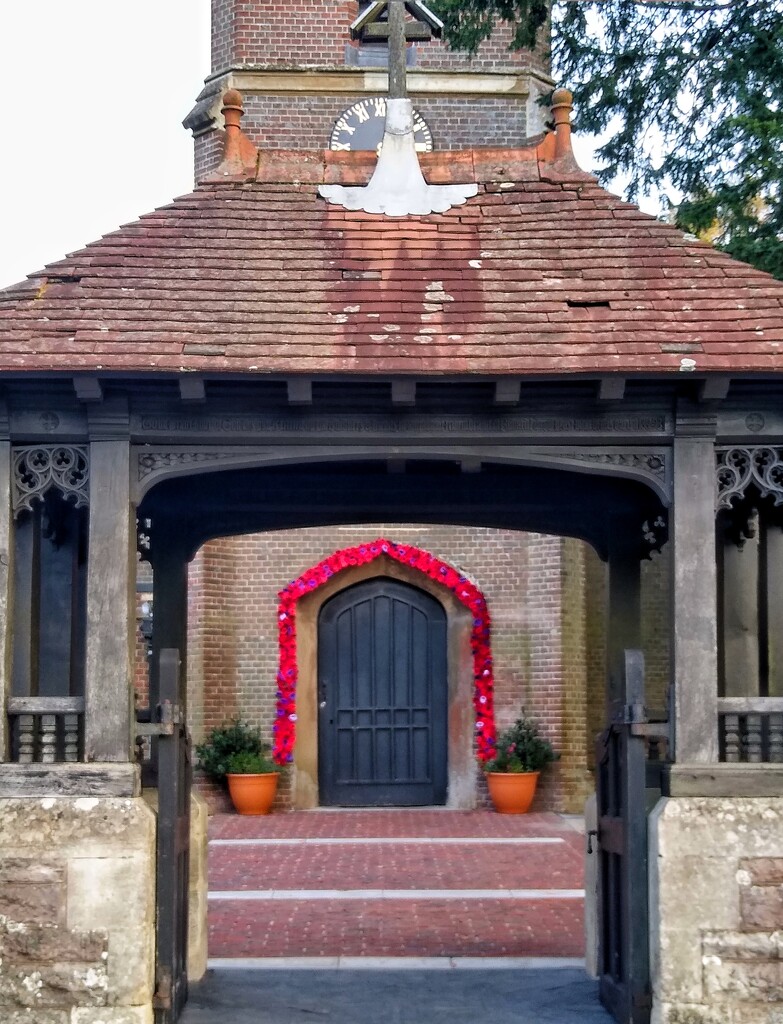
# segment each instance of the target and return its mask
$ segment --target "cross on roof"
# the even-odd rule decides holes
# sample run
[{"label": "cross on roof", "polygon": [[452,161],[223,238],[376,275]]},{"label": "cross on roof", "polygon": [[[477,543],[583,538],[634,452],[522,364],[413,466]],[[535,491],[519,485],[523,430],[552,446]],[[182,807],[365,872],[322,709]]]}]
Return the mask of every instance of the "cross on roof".
[{"label": "cross on roof", "polygon": [[[371,0],[350,26],[352,38],[361,38],[367,41],[389,39],[389,26],[384,16],[387,14],[388,0]],[[405,38],[410,41],[427,41],[434,37],[440,38],[444,26],[442,21],[420,0],[406,0],[405,8],[414,20],[405,22]]]}]

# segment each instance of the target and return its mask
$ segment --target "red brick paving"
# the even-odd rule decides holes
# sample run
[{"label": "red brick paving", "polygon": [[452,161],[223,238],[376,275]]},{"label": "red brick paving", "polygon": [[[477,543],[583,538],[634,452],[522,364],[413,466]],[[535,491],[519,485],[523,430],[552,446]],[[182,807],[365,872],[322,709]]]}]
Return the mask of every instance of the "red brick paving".
[{"label": "red brick paving", "polygon": [[523,815],[499,815],[489,811],[403,810],[359,810],[355,811],[315,811],[275,814],[258,818],[240,816],[235,814],[215,815],[210,821],[210,838],[334,838],[482,837],[550,836],[565,838],[581,848],[582,841],[577,831],[559,815],[552,813],[534,813]]},{"label": "red brick paving", "polygon": [[[415,843],[233,846],[210,847],[210,890],[365,889],[581,889],[583,836],[557,815],[500,816],[489,812],[403,811],[301,812],[253,819],[231,815],[214,817],[210,826],[211,838],[261,838],[265,839],[462,837],[499,838],[546,836],[564,839],[564,843],[537,845]],[[262,899],[246,901],[210,900],[209,952],[212,957],[349,956],[536,956],[574,957],[583,955],[583,901],[579,899],[321,899]]]},{"label": "red brick paving", "polygon": [[395,843],[369,846],[343,845],[339,846],[241,847],[230,850],[214,848],[210,878],[211,888],[223,890],[361,888],[408,889],[582,888],[582,857],[568,844],[538,846],[411,844]]},{"label": "red brick paving", "polygon": [[584,955],[582,901],[442,900],[432,899],[424,901],[396,900],[212,902],[210,908],[209,955],[221,957],[320,956],[469,956],[473,957],[520,956],[580,957]]}]

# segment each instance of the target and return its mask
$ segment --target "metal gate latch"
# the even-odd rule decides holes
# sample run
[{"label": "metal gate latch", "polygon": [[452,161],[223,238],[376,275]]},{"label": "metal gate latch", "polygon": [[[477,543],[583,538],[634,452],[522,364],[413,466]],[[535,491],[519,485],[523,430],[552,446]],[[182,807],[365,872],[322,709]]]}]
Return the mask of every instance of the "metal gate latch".
[{"label": "metal gate latch", "polygon": [[181,705],[173,703],[169,700],[164,700],[158,707],[159,722],[136,723],[136,737],[170,736],[174,734],[174,728],[182,723],[182,712]]}]

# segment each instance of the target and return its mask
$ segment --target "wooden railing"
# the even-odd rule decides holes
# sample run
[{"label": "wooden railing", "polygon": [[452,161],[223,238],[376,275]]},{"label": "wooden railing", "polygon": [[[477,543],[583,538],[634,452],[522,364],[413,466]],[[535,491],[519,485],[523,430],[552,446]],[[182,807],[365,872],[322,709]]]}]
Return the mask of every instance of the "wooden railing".
[{"label": "wooden railing", "polygon": [[718,703],[720,730],[720,755],[722,761],[732,763],[783,763],[783,698],[773,697],[751,698],[719,698]]},{"label": "wooden railing", "polygon": [[54,763],[77,762],[83,759],[83,747],[84,697],[15,697],[8,700],[7,707],[10,728],[12,761],[23,763]]}]

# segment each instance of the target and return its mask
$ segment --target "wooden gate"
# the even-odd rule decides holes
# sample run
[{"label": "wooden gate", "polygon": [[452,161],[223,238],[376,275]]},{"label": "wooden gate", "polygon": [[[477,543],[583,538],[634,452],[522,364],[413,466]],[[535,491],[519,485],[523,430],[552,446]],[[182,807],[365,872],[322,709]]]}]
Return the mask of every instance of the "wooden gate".
[{"label": "wooden gate", "polygon": [[447,782],[447,733],[446,616],[442,606],[424,591],[394,580],[379,577],[346,589],[324,604],[319,620],[319,783],[321,803],[348,806],[405,806],[445,803]]},{"label": "wooden gate", "polygon": [[596,751],[598,819],[599,934],[600,999],[619,1024],[650,1024],[651,995],[649,955],[648,858],[648,806],[660,791],[659,742],[667,737],[666,723],[649,723],[645,705],[644,682],[644,659],[641,651],[625,651],[624,701],[615,708],[611,725],[598,739]]},{"label": "wooden gate", "polygon": [[190,741],[179,696],[179,650],[161,649],[159,666],[159,701],[152,729],[156,737],[158,801],[157,868],[156,990],[154,998],[155,1024],[175,1024],[187,999],[187,958],[191,761]]}]

